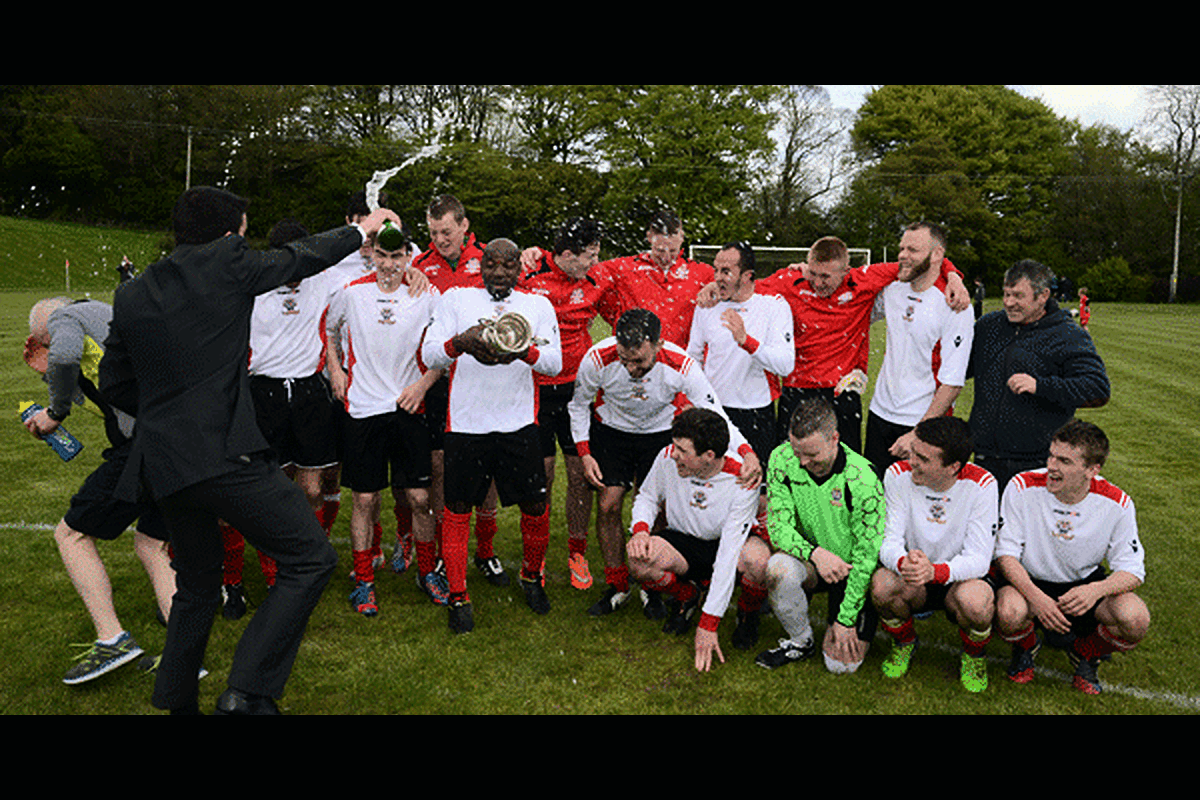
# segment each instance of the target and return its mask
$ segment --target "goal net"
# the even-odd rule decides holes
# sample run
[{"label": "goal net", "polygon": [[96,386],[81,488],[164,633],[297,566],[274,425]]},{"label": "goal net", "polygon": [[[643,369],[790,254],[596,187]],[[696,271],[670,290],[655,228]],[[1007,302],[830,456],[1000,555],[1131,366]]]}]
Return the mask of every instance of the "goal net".
[{"label": "goal net", "polygon": [[[805,262],[810,247],[763,247],[752,245],[758,266],[758,277],[765,276],[792,264]],[[721,250],[722,246],[696,244],[689,247],[689,257],[693,260],[712,265],[716,254]],[[865,266],[872,263],[870,248],[848,248],[851,267]]]}]

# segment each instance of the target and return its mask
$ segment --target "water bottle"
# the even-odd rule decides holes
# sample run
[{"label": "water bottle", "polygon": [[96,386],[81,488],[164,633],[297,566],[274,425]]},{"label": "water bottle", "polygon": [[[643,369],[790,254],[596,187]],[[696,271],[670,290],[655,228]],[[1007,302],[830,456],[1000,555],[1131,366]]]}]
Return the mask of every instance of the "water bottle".
[{"label": "water bottle", "polygon": [[[83,444],[75,437],[60,425],[55,431],[43,437],[43,441],[65,462],[75,457],[83,448]],[[26,401],[19,404],[18,408],[21,419],[23,423],[44,409],[42,406],[30,401]]]}]

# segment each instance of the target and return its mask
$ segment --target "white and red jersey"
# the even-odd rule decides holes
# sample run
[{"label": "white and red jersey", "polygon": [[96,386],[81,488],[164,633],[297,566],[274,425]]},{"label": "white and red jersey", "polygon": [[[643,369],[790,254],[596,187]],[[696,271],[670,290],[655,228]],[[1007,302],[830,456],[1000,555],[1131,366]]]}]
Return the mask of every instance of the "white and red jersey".
[{"label": "white and red jersey", "polygon": [[[473,434],[516,431],[536,423],[539,393],[534,381],[534,372],[553,377],[562,367],[562,356],[557,318],[554,310],[547,298],[517,290],[503,300],[495,300],[485,288],[460,287],[451,290],[440,297],[422,351],[423,359],[429,368],[446,368],[449,374],[449,401],[446,431]],[[495,320],[508,311],[519,313],[529,321],[535,338],[545,342],[531,347],[526,360],[503,365],[484,365],[468,354],[460,354],[453,347],[452,338],[485,320]]]},{"label": "white and red jersey", "polygon": [[1089,493],[1081,502],[1071,505],[1062,503],[1047,490],[1046,469],[1019,474],[1011,480],[1004,492],[1001,507],[1001,526],[995,557],[1009,556],[1017,559],[1032,578],[1055,583],[1071,583],[1084,579],[1105,562],[1111,572],[1125,572],[1145,581],[1144,551],[1139,538],[1133,500],[1117,487],[1098,476],[1092,480]]},{"label": "white and red jersey", "polygon": [[[769,405],[778,397],[780,380],[792,372],[795,361],[795,346],[792,340],[792,322],[789,307],[783,299],[777,296],[755,294],[745,301],[723,301],[710,308],[697,308],[693,319],[687,352],[702,367],[724,407],[741,409],[758,409]],[[739,346],[722,321],[722,314],[728,310],[741,315],[747,334],[746,344]]]},{"label": "white and red jersey", "polygon": [[974,315],[970,307],[955,313],[945,301],[944,290],[932,286],[921,292],[914,292],[907,282],[895,282],[886,287],[877,299],[887,323],[885,354],[875,385],[869,410],[882,419],[897,425],[916,425],[925,415],[940,385],[960,387],[965,385],[974,332]]},{"label": "white and red jersey", "polygon": [[285,285],[256,298],[251,318],[249,370],[251,374],[280,379],[296,379],[310,377],[323,369],[326,343],[323,319],[336,276],[327,270],[302,281],[294,287]]},{"label": "white and red jersey", "polygon": [[624,312],[636,308],[642,308],[657,314],[662,326],[662,339],[686,349],[698,292],[713,280],[715,274],[712,266],[680,257],[666,271],[656,264],[647,252],[637,255],[603,262],[600,266],[609,271],[615,284],[615,291],[605,298],[599,311],[613,327]]},{"label": "white and red jersey", "polygon": [[[690,405],[710,409],[729,421],[711,385],[698,364],[679,347],[664,341],[652,368],[641,378],[634,379],[618,358],[616,337],[610,337],[591,347],[579,367],[574,395],[568,407],[573,438],[581,455],[590,455],[589,441],[591,418],[618,431],[636,434],[659,433],[670,430],[675,416]],[[730,422],[731,447],[742,455],[749,446],[740,431]]]},{"label": "white and red jersey", "polygon": [[902,559],[912,550],[921,550],[935,566],[935,583],[946,584],[985,577],[993,560],[998,522],[999,493],[996,481],[989,472],[972,464],[964,465],[953,486],[943,492],[913,483],[909,461],[900,461],[891,465],[883,477],[887,511],[884,538],[878,561],[885,567],[898,573]]},{"label": "white and red jersey", "polygon": [[741,459],[732,448],[727,452],[723,469],[712,478],[681,477],[671,453],[673,446],[668,446],[656,458],[638,492],[632,508],[632,533],[652,532],[661,509],[665,511],[667,528],[707,541],[719,540],[711,582],[702,610],[703,616],[711,618],[705,629],[715,630],[715,622],[722,617],[729,605],[735,585],[739,556],[757,516],[759,491],[738,486],[737,480],[743,465]]},{"label": "white and red jersey", "polygon": [[418,356],[424,331],[430,322],[437,299],[436,289],[415,297],[410,296],[407,285],[402,284],[393,292],[384,292],[379,287],[376,273],[372,272],[335,292],[331,300],[326,320],[328,335],[332,335],[341,327],[343,349],[347,372],[346,408],[351,417],[360,419],[396,412],[398,399],[404,389],[418,382],[425,371]]},{"label": "white and red jersey", "polygon": [[520,288],[524,291],[546,297],[554,308],[558,318],[563,356],[562,371],[555,377],[536,375],[538,385],[573,383],[581,360],[594,343],[589,329],[599,312],[600,303],[615,290],[608,268],[603,265],[594,266],[583,279],[576,279],[565,273],[556,263],[552,253],[543,249],[537,264],[521,278]]}]

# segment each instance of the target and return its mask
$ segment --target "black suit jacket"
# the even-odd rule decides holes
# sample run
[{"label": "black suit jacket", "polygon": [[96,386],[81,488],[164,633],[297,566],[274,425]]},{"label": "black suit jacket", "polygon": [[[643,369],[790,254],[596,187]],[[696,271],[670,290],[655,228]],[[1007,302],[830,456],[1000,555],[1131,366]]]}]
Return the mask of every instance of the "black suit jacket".
[{"label": "black suit jacket", "polygon": [[166,259],[150,266],[137,278],[120,286],[115,294],[113,318],[100,369],[101,390],[110,403],[137,418],[132,453],[117,489],[119,499],[136,500],[142,483],[156,500],[200,482],[235,470],[270,447],[258,428],[248,380],[249,327],[255,296],[312,275],[342,260],[362,245],[360,229],[348,226],[297,241],[277,251],[252,251],[242,237],[231,235],[206,245],[177,247]]}]

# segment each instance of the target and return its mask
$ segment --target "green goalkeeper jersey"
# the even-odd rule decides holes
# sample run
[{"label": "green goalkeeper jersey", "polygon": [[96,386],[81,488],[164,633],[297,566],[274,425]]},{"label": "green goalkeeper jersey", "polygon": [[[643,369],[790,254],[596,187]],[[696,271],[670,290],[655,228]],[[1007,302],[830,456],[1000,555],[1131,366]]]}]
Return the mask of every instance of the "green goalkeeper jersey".
[{"label": "green goalkeeper jersey", "polygon": [[843,444],[830,474],[819,481],[801,466],[789,442],[784,442],[770,455],[767,481],[768,503],[768,528],[772,546],[801,560],[810,560],[813,550],[818,546],[836,555],[851,565],[844,598],[838,613],[838,623],[853,628],[865,602],[883,538],[886,516],[883,488],[870,462]]}]

